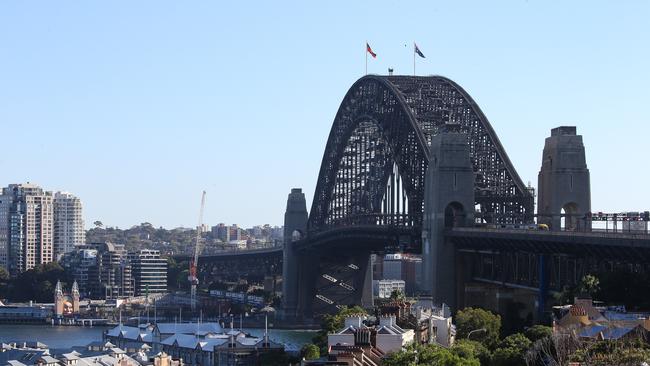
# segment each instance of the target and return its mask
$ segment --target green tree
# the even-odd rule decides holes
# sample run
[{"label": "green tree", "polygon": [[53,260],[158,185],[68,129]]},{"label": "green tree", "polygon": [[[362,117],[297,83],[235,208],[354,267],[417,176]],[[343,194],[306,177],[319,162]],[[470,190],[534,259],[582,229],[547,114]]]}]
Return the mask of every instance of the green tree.
[{"label": "green tree", "polygon": [[403,292],[399,290],[393,290],[391,293],[390,298],[391,300],[400,301],[404,301],[406,298]]},{"label": "green tree", "polygon": [[52,302],[53,298],[54,284],[60,280],[64,286],[68,287],[72,284],[73,276],[71,272],[67,271],[56,262],[50,262],[52,263],[42,264],[19,274],[16,278],[9,280],[5,288],[6,297],[12,301],[26,301],[33,300],[37,302]]},{"label": "green tree", "polygon": [[260,355],[258,359],[258,364],[268,366],[285,366],[290,364],[294,364],[297,360],[292,360],[287,354],[287,353],[282,350],[280,351],[271,351],[265,352]]},{"label": "green tree", "polygon": [[384,360],[384,366],[400,366],[423,365],[450,366],[480,366],[480,362],[477,358],[468,356],[462,356],[449,350],[436,345],[421,345],[416,346],[411,346],[404,350],[392,353]]},{"label": "green tree", "polygon": [[451,351],[456,354],[462,358],[470,359],[474,358],[479,360],[480,364],[483,366],[490,366],[492,358],[492,353],[481,343],[477,341],[464,339],[458,339],[451,348]]},{"label": "green tree", "polygon": [[93,224],[97,227],[95,228],[99,229],[103,227],[103,223],[101,221],[97,220],[96,222],[95,220]]},{"label": "green tree", "polygon": [[302,347],[301,352],[300,352],[302,357],[307,360],[314,360],[320,358],[320,351],[319,347],[313,344],[307,344]]},{"label": "green tree", "polygon": [[595,275],[588,274],[583,276],[579,284],[572,286],[564,286],[562,290],[556,297],[557,301],[562,304],[572,304],[576,296],[587,295],[593,297],[599,292],[600,288],[600,283],[599,279]]},{"label": "green tree", "polygon": [[537,341],[545,338],[549,338],[552,336],[553,332],[552,328],[548,326],[540,325],[535,325],[530,327],[525,330],[524,335],[533,343]]},{"label": "green tree", "polygon": [[0,284],[3,284],[8,282],[10,278],[10,274],[9,273],[4,267],[0,266]]},{"label": "green tree", "polygon": [[527,337],[520,333],[516,333],[505,338],[499,342],[498,347],[494,352],[492,366],[522,366],[526,365],[525,360],[525,353],[532,347],[532,342]]},{"label": "green tree", "polygon": [[483,309],[470,307],[457,311],[455,319],[458,339],[465,338],[474,330],[485,329],[485,331],[479,331],[472,333],[471,338],[483,344],[489,349],[496,347],[499,337],[501,326],[501,320],[500,316]]},{"label": "green tree", "polygon": [[581,294],[588,295],[592,298],[599,290],[600,280],[595,276],[590,274],[586,274],[582,279],[578,289]]}]

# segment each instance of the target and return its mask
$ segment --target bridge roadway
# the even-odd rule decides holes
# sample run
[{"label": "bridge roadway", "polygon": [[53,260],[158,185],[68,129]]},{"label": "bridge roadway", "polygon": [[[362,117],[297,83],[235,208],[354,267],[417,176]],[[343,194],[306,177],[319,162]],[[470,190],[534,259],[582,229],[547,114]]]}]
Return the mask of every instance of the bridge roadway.
[{"label": "bridge roadway", "polygon": [[[522,252],[538,254],[561,255],[579,258],[590,258],[643,264],[650,263],[650,235],[644,233],[636,234],[632,233],[556,231],[527,230],[521,229],[459,228],[449,228],[445,233],[445,237],[452,242],[457,250],[464,252],[490,252],[513,253]],[[354,243],[354,250],[384,251],[386,243],[404,241],[419,236],[413,230],[371,226],[353,226],[323,231],[307,240],[301,240],[296,246],[297,250],[303,252],[323,249],[327,251],[351,250],[350,243]],[[262,267],[272,271],[269,275],[277,274],[282,262],[282,247],[232,251],[200,256],[199,267],[222,262],[230,272],[236,273],[239,271],[249,273],[251,268],[265,263]],[[188,255],[175,256],[177,260],[190,260]],[[395,249],[400,249],[396,244]]]},{"label": "bridge roadway", "polygon": [[[241,278],[245,278],[255,281],[262,281],[265,276],[279,276],[282,272],[282,257],[283,255],[281,247],[263,249],[228,251],[216,254],[203,255],[199,257],[198,266],[199,276],[201,283],[210,283],[213,279],[230,280],[236,280]],[[179,255],[174,257],[177,262],[188,261],[192,258],[188,255]]]},{"label": "bridge roadway", "polygon": [[593,231],[589,232],[528,230],[514,229],[464,228],[453,228],[445,231],[445,236],[455,244],[456,249],[466,251],[473,251],[525,252],[540,254],[563,255],[611,260],[618,260],[630,263],[650,263],[650,235],[643,233],[636,234],[632,233]]}]

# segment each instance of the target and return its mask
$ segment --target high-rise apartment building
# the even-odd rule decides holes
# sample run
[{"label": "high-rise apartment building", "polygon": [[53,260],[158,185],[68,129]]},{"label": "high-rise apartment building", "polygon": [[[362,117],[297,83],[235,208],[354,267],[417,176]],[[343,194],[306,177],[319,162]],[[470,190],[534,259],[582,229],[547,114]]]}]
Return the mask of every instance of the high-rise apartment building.
[{"label": "high-rise apartment building", "polygon": [[9,239],[9,212],[11,205],[12,201],[11,196],[0,194],[0,266],[8,270],[8,261]]},{"label": "high-rise apartment building", "polygon": [[106,242],[87,244],[76,247],[74,251],[66,254],[63,258],[62,265],[72,272],[83,296],[95,299],[113,299],[133,296],[133,289],[134,281],[132,275],[132,267],[124,245]]},{"label": "high-rise apartment building", "polygon": [[132,266],[128,259],[128,254],[123,244],[115,244],[108,242],[90,245],[98,250],[97,259],[97,272],[99,276],[99,291],[104,291],[104,298],[113,298],[133,296],[133,279]]},{"label": "high-rise apartment building", "polygon": [[80,199],[73,195],[67,192],[57,192],[54,196],[54,239],[53,243],[55,259],[59,260],[64,254],[73,251],[75,247],[85,244],[85,238],[84,222],[82,214],[82,203]]},{"label": "high-rise apartment building", "polygon": [[3,188],[0,207],[0,220],[4,220],[0,227],[0,248],[5,254],[0,255],[0,260],[4,262],[10,273],[14,275],[32,268],[37,265],[53,261],[53,197],[51,192],[43,191],[41,187],[28,183],[26,184],[12,184],[7,187]]},{"label": "high-rise apartment building", "polygon": [[233,241],[238,241],[243,240],[242,229],[237,226],[239,225],[235,224],[228,226],[222,223],[221,223],[216,226],[213,226],[211,230],[213,237],[225,243]]},{"label": "high-rise apartment building", "polygon": [[132,268],[132,274],[135,284],[134,288],[135,296],[142,296],[154,293],[163,293],[167,292],[167,259],[161,258],[159,250],[143,249],[137,252],[128,254]]}]

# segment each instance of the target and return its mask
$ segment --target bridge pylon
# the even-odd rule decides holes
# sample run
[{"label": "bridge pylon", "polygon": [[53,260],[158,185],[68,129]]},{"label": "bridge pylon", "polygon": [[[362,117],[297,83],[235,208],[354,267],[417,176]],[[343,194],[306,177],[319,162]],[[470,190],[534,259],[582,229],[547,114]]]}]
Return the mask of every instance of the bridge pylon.
[{"label": "bridge pylon", "polygon": [[423,292],[430,294],[436,302],[449,304],[454,310],[456,303],[456,256],[453,244],[445,241],[444,233],[447,228],[453,227],[472,226],[474,218],[475,202],[474,183],[475,179],[471,160],[467,134],[460,133],[451,124],[447,130],[433,137],[429,154],[429,164],[426,171],[423,225],[422,237],[423,241]]},{"label": "bridge pylon", "polygon": [[295,318],[298,305],[299,289],[299,258],[292,244],[306,235],[308,215],[305,196],[301,188],[293,188],[288,196],[284,222],[283,272],[283,297],[282,316],[286,319],[291,319]]},{"label": "bridge pylon", "polygon": [[[591,211],[590,188],[590,175],[586,162],[585,149],[581,135],[576,135],[576,126],[563,126],[551,129],[551,136],[546,138],[543,152],[542,165],[538,177],[538,223],[547,224],[551,230],[589,230],[592,222],[584,216]],[[564,229],[562,225],[562,217],[564,217]]]}]

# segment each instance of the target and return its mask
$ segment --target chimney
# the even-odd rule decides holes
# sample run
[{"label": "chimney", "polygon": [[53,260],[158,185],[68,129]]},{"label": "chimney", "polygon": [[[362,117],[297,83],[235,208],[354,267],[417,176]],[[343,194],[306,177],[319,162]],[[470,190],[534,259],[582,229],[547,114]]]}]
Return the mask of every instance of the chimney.
[{"label": "chimney", "polygon": [[381,316],[380,319],[380,326],[387,326],[389,327],[394,325],[395,321],[395,316],[393,315],[388,315],[384,316]]},{"label": "chimney", "polygon": [[345,321],[345,328],[347,328],[350,326],[352,326],[356,328],[361,328],[363,319],[362,315],[356,314],[357,315],[352,315],[347,317]]}]

